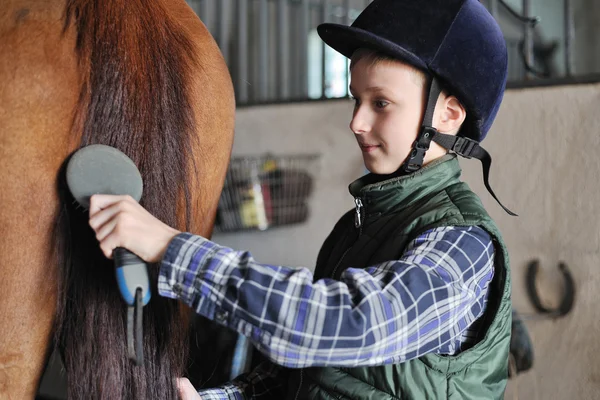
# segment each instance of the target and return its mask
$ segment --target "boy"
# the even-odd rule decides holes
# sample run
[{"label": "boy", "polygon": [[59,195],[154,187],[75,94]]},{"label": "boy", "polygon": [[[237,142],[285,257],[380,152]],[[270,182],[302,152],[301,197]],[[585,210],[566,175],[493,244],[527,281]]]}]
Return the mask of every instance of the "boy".
[{"label": "boy", "polygon": [[258,264],[247,252],[238,252],[193,235],[177,231],[159,222],[131,199],[115,196],[94,196],[91,201],[90,222],[107,257],[115,247],[125,247],[149,262],[162,261],[158,286],[161,295],[182,300],[200,313],[249,337],[269,361],[224,387],[200,392],[202,398],[353,399],[435,399],[502,399],[506,383],[511,320],[509,264],[501,236],[477,197],[459,180],[460,170],[456,156],[447,154],[447,150],[483,160],[486,186],[490,160],[488,154],[478,145],[489,129],[499,107],[505,86],[507,62],[503,36],[494,20],[477,0],[373,0],[351,27],[329,24],[319,26],[319,33],[326,43],[351,59],[351,90],[356,101],[351,126],[370,174],[349,185],[357,208],[342,217],[319,252],[314,277],[308,270]]}]

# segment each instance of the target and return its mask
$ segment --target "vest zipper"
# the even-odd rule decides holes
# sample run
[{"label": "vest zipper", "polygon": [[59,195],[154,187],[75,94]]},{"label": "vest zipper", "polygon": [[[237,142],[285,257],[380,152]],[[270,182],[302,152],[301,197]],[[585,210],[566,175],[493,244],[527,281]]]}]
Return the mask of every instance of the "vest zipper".
[{"label": "vest zipper", "polygon": [[300,382],[295,396],[295,400],[298,400],[298,398],[302,385],[303,375],[303,371],[304,370],[300,369]]},{"label": "vest zipper", "polygon": [[355,203],[356,210],[355,211],[355,227],[357,228],[361,228],[362,231],[363,217],[362,213],[363,211],[363,207],[362,200],[358,197],[354,199]]},{"label": "vest zipper", "polygon": [[[357,197],[358,198],[354,198],[356,207],[355,212],[355,227],[359,229],[359,238],[362,233],[364,207],[361,199]],[[352,246],[350,246],[342,255],[338,261],[330,277],[334,279],[337,269],[341,263],[345,256]]]}]

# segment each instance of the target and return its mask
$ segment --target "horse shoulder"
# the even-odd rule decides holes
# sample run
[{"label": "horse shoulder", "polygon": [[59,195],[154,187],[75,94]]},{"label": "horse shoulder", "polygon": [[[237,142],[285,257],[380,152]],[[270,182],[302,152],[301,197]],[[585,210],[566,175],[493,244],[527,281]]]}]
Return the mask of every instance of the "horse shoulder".
[{"label": "horse shoulder", "polygon": [[26,398],[33,397],[44,365],[56,308],[56,283],[57,267],[52,255],[51,236],[58,205],[56,190],[56,175],[72,144],[70,132],[74,108],[78,100],[80,79],[75,51],[75,31],[63,32],[62,7],[57,7],[51,2],[27,2],[28,9],[17,2],[10,2],[0,13],[0,162],[0,251],[3,259],[0,267],[0,336],[0,397]]}]

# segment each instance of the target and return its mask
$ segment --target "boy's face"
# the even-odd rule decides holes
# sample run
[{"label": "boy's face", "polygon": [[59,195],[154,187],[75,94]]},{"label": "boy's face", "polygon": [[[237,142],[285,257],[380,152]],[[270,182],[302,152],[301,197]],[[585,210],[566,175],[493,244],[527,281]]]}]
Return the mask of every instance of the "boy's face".
[{"label": "boy's face", "polygon": [[[387,174],[395,172],[407,157],[417,136],[421,124],[425,100],[424,80],[416,69],[398,62],[380,62],[374,64],[363,58],[352,65],[350,90],[356,101],[350,128],[354,132],[362,153],[366,168],[374,174]],[[435,155],[428,152],[426,161]]]}]

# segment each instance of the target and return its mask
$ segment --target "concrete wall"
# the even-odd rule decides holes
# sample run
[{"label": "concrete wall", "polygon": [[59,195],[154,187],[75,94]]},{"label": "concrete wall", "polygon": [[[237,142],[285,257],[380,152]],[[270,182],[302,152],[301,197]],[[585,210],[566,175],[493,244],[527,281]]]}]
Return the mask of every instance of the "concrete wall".
[{"label": "concrete wall", "polygon": [[238,110],[233,155],[249,155],[267,153],[278,155],[291,155],[300,153],[321,154],[319,162],[320,178],[315,181],[315,189],[309,201],[310,217],[307,223],[260,232],[259,231],[239,234],[215,234],[214,239],[223,244],[236,248],[250,249],[256,258],[267,263],[312,267],[321,243],[342,213],[354,205],[353,199],[346,190],[347,184],[363,173],[364,168],[361,155],[357,148],[353,136],[348,127],[348,117],[352,111],[352,103],[348,100],[246,108]]},{"label": "concrete wall", "polygon": [[[486,192],[481,180],[481,168],[478,161],[468,160],[463,161],[465,179],[481,197],[492,216],[497,220],[509,248],[512,262],[514,306],[521,312],[532,311],[524,292],[524,269],[530,259],[540,258],[542,267],[539,286],[542,297],[550,304],[555,304],[562,292],[556,266],[559,261],[565,261],[571,269],[577,286],[577,298],[573,313],[558,321],[528,321],[527,326],[534,342],[536,359],[534,369],[510,383],[507,399],[517,394],[522,399],[591,399],[600,397],[600,339],[600,313],[597,302],[600,297],[600,186],[597,181],[600,174],[600,84],[594,85],[513,90],[507,93],[496,123],[484,145],[493,156],[491,183],[501,200],[520,215],[517,219],[506,215]],[[346,185],[363,173],[362,159],[348,126],[352,106],[349,100],[242,109],[238,111],[234,154],[318,152],[322,154],[321,174],[311,201],[311,218],[303,225],[269,231],[239,234],[216,235],[214,240],[231,247],[250,250],[260,262],[313,267],[319,246],[339,216],[354,205]]]},{"label": "concrete wall", "polygon": [[[529,303],[524,294],[524,268],[529,259],[540,258],[546,279],[540,282],[540,290],[548,302],[556,301],[561,291],[556,266],[561,259],[571,267],[578,290],[575,308],[572,314],[559,321],[532,321],[527,323],[535,346],[536,362],[534,370],[518,379],[518,393],[520,398],[579,399],[594,399],[600,397],[600,365],[597,354],[600,350],[600,315],[597,304],[600,286],[600,232],[599,228],[600,214],[597,205],[600,198],[600,185],[598,185],[600,140],[597,134],[600,127],[600,85],[532,89],[509,92],[487,145],[494,155],[496,166],[491,180],[504,201],[521,214],[520,218],[511,218],[502,214],[478,182],[480,172],[475,168],[467,168],[466,178],[481,195],[492,215],[496,217],[510,250],[514,278],[513,289],[515,307],[521,311],[530,311]],[[511,391],[516,392],[516,385],[512,381]]]}]

